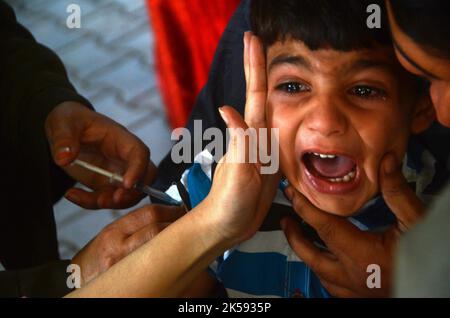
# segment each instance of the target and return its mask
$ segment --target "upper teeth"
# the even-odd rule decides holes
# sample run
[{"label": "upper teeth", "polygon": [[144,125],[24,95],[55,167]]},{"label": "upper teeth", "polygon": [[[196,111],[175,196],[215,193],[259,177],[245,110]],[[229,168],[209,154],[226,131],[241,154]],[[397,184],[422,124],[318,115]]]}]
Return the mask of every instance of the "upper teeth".
[{"label": "upper teeth", "polygon": [[335,155],[329,154],[313,153],[314,155],[319,156],[321,157],[319,158],[334,158],[337,156]]}]

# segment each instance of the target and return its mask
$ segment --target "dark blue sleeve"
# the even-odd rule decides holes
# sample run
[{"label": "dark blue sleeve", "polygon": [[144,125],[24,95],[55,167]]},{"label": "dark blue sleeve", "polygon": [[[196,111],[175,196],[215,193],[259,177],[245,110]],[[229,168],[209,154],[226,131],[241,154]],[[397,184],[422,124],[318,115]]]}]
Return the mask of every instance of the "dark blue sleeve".
[{"label": "dark blue sleeve", "polygon": [[[244,113],[245,99],[245,78],[243,68],[243,38],[244,32],[250,30],[249,11],[249,0],[243,0],[235,11],[220,40],[214,57],[207,82],[198,97],[196,103],[186,126],[191,132],[193,137],[194,120],[202,120],[202,132],[210,127],[217,127],[225,132],[225,126],[218,112],[218,107],[226,105],[235,107],[242,114]],[[177,164],[172,161],[169,153],[160,164],[158,168],[158,172],[154,186],[161,189],[167,189],[174,181],[179,180],[181,174],[192,164],[188,163],[183,163]],[[196,153],[192,153],[191,161],[192,163]],[[205,141],[202,148],[205,146],[211,141]],[[192,145],[191,149],[195,149]]]}]

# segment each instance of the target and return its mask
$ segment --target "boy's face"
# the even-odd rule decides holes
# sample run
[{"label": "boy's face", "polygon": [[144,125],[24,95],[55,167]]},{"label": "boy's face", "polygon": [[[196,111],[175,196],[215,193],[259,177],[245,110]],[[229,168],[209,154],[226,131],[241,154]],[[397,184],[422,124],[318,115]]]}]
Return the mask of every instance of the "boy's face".
[{"label": "boy's face", "polygon": [[353,214],[378,192],[378,176],[380,161],[387,152],[394,152],[399,159],[404,155],[414,115],[413,110],[411,78],[399,69],[393,50],[388,48],[343,52],[330,49],[311,51],[300,41],[287,40],[283,42],[277,42],[267,49],[268,100],[267,111],[268,126],[280,128],[280,159],[282,171],[294,187],[301,192],[316,206],[325,211],[339,215],[346,216]]}]

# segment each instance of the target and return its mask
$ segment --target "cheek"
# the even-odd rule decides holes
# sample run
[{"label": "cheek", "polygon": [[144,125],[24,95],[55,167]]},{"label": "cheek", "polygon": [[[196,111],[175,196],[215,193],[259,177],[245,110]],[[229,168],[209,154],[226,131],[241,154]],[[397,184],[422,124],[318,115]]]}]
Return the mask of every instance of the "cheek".
[{"label": "cheek", "polygon": [[439,122],[445,126],[450,127],[450,83],[442,81],[436,81],[432,83],[430,89],[430,94],[433,104],[433,105],[436,110],[436,115]]},{"label": "cheek", "polygon": [[267,104],[267,121],[268,127],[278,128],[280,133],[280,146],[287,142],[291,141],[295,136],[298,125],[297,115],[296,108],[291,105],[286,105],[278,102],[274,99],[269,98]]},{"label": "cheek", "polygon": [[296,161],[297,163],[295,152],[295,141],[298,130],[298,125],[299,121],[297,120],[298,114],[295,110],[295,107],[292,107],[271,101],[269,97],[267,108],[267,113],[268,127],[273,128],[279,128],[279,143],[280,163],[283,172],[291,171],[295,171]]},{"label": "cheek", "polygon": [[364,158],[365,156],[364,169],[367,177],[371,183],[378,184],[378,174],[381,160],[386,153],[393,152],[402,161],[409,135],[409,119],[399,110],[396,112],[388,112],[374,116],[367,116],[372,119],[364,125],[359,132],[364,145]]}]

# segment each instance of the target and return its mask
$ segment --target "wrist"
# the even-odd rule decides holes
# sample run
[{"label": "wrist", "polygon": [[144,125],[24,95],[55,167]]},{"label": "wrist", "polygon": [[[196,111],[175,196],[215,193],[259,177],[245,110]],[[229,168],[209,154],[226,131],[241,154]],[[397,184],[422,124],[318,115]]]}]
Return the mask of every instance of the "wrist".
[{"label": "wrist", "polygon": [[224,228],[225,221],[216,216],[224,214],[216,210],[221,208],[216,204],[211,204],[208,197],[191,211],[187,214],[191,216],[195,228],[199,229],[198,233],[206,248],[216,249],[222,252],[234,246],[239,240],[235,237],[231,231]]},{"label": "wrist", "polygon": [[228,235],[222,230],[222,226],[215,214],[217,207],[210,204],[207,198],[198,205],[191,211],[188,214],[192,220],[194,228],[198,229],[199,239],[202,241],[205,249],[220,250],[220,254],[233,245]]},{"label": "wrist", "polygon": [[86,106],[78,102],[67,101],[61,103],[54,107],[52,111],[47,115],[45,122],[45,127],[48,134],[54,121],[58,121],[62,119],[70,122],[75,121],[75,122],[79,121],[79,115],[87,111],[87,112],[91,112],[92,110]]}]

